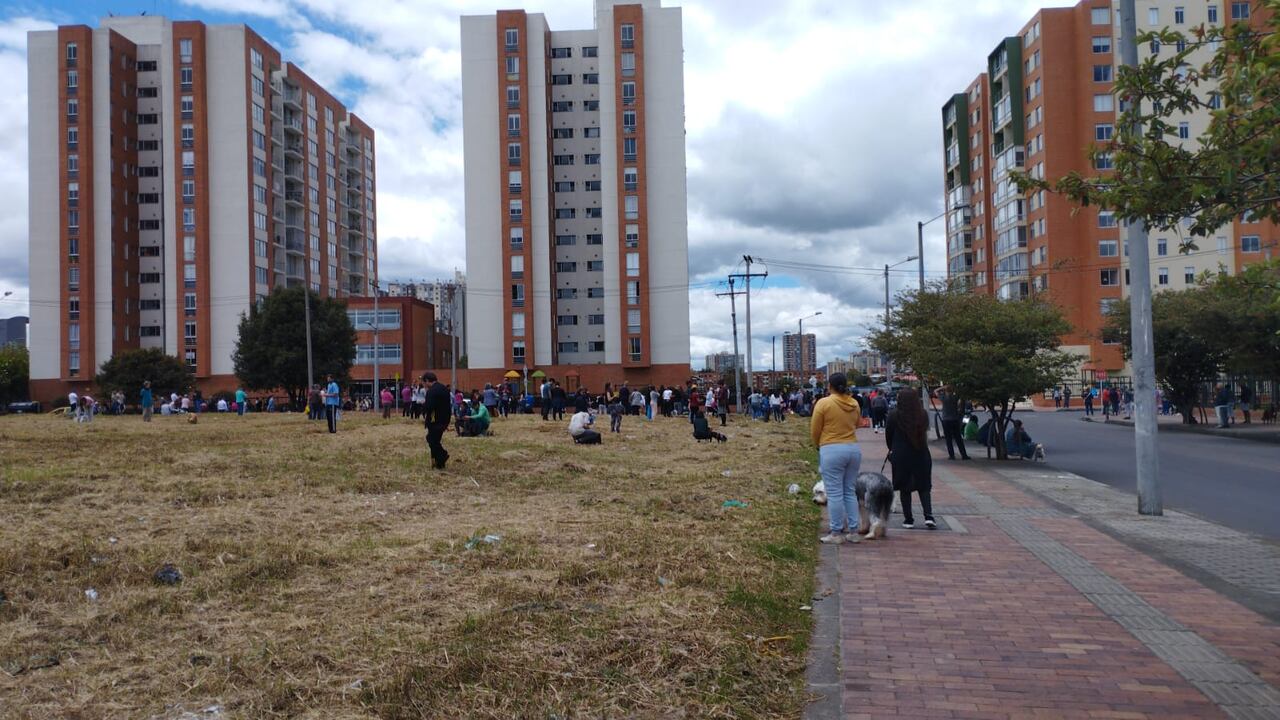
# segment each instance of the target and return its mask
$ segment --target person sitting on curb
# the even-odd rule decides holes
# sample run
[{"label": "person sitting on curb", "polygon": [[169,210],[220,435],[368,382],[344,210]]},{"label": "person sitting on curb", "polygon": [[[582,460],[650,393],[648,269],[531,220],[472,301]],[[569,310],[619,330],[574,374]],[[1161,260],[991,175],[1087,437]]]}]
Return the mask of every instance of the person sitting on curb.
[{"label": "person sitting on curb", "polygon": [[710,429],[709,423],[704,413],[698,409],[693,409],[691,412],[691,422],[693,426],[693,437],[699,441],[704,441],[716,440],[720,442],[725,442],[726,438],[723,434],[714,431]]},{"label": "person sitting on curb", "polygon": [[1005,440],[1007,452],[1011,455],[1017,455],[1025,459],[1045,460],[1045,455],[1043,445],[1035,443],[1023,428],[1023,421],[1015,419],[1006,432]]},{"label": "person sitting on curb", "polygon": [[475,408],[473,413],[462,418],[464,422],[456,424],[458,435],[462,437],[473,437],[486,435],[492,418],[486,406],[481,403],[475,403]]},{"label": "person sitting on curb", "polygon": [[580,444],[601,444],[602,440],[601,434],[591,429],[594,422],[594,417],[587,409],[576,413],[571,417],[568,430],[575,443]]}]

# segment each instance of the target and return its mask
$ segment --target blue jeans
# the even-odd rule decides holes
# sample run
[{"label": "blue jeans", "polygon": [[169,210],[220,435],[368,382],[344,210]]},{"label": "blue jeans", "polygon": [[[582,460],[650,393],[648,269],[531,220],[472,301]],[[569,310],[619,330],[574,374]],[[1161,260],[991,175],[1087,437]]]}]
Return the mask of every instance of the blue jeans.
[{"label": "blue jeans", "polygon": [[851,532],[857,524],[857,500],[854,487],[856,478],[859,472],[862,455],[860,447],[853,443],[825,445],[819,448],[819,467],[828,501],[828,508],[831,533],[841,532],[847,524]]}]

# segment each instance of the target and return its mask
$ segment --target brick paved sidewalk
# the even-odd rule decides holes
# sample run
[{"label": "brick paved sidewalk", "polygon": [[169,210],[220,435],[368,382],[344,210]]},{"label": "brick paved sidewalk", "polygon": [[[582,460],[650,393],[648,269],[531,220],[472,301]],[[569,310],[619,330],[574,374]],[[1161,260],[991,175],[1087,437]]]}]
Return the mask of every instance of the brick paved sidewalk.
[{"label": "brick paved sidewalk", "polygon": [[[934,502],[943,530],[900,529],[901,515],[893,516],[888,539],[838,547],[840,647],[844,718],[1280,718],[1280,626],[1165,564],[1095,529],[1059,504],[1044,502],[984,463],[952,463],[944,457],[935,461]],[[863,437],[864,469],[878,469],[884,454],[882,436]],[[1008,467],[1044,468],[1016,462]]]}]

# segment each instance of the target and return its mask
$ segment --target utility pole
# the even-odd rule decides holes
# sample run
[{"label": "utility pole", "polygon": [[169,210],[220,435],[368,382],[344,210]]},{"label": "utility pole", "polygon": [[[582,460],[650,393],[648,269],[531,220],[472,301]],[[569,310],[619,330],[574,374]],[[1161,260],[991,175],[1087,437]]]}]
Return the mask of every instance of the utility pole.
[{"label": "utility pole", "polygon": [[739,412],[743,412],[743,405],[741,393],[741,368],[738,363],[739,353],[736,317],[736,295],[742,294],[734,291],[734,276],[730,275],[728,279],[730,289],[729,293],[717,293],[717,297],[729,296],[731,300],[731,316],[734,342],[733,351],[733,371],[735,383],[735,396]]},{"label": "utility pole", "polygon": [[449,304],[449,329],[451,348],[450,356],[451,364],[451,391],[457,392],[457,387],[456,373],[457,367],[457,343],[455,326],[456,314],[457,309],[455,300],[456,284],[452,284],[448,286]]},{"label": "utility pole", "polygon": [[776,376],[776,334],[771,337],[771,372]]},{"label": "utility pole", "polygon": [[379,361],[380,349],[379,334],[380,320],[378,304],[378,284],[376,280],[372,283],[374,298],[373,342],[374,358],[374,381],[373,385],[374,405],[375,412],[381,412],[380,387],[380,368]]},{"label": "utility pole", "polygon": [[[1125,232],[1130,260],[1131,288],[1132,365],[1134,377],[1135,411],[1135,456],[1139,513],[1143,515],[1163,515],[1162,496],[1159,482],[1157,444],[1158,427],[1155,407],[1154,348],[1152,321],[1152,292],[1147,227],[1139,221],[1126,224]],[[1132,68],[1137,67],[1136,22],[1135,0],[1120,0],[1120,65]]]},{"label": "utility pole", "polygon": [[747,345],[745,362],[746,366],[747,383],[750,388],[754,389],[753,373],[751,315],[750,290],[751,279],[755,277],[767,278],[768,273],[751,273],[751,266],[754,261],[752,257],[748,255],[743,257],[746,264],[746,273],[734,274],[730,276],[731,280],[736,277],[744,278],[746,285],[746,331]]},{"label": "utility pole", "polygon": [[[891,317],[890,313],[889,270],[893,267],[912,261],[917,260],[918,256],[912,256],[892,265],[885,264],[884,269],[885,295],[884,308],[885,316],[884,320],[886,332],[889,330]],[[893,373],[893,363],[891,358],[887,361],[886,376],[886,382],[890,383],[890,389],[892,389]]]}]

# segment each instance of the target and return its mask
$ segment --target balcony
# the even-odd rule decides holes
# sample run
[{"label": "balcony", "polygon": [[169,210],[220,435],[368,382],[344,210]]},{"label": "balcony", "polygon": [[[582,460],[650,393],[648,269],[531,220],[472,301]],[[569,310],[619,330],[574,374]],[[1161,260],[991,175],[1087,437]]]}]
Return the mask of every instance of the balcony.
[{"label": "balcony", "polygon": [[997,240],[995,248],[995,254],[997,258],[1002,258],[1011,253],[1020,252],[1024,250],[1027,246],[1027,231],[1026,227],[1015,227],[1001,233]]},{"label": "balcony", "polygon": [[998,131],[1012,120],[1012,113],[1011,96],[1007,95],[995,105],[992,110],[992,131]]},{"label": "balcony", "polygon": [[281,123],[286,133],[301,134],[303,130],[301,117],[290,112],[285,112]]},{"label": "balcony", "polygon": [[291,157],[301,161],[305,153],[304,144],[299,140],[292,140],[284,142],[284,155]]},{"label": "balcony", "polygon": [[282,172],[285,165],[284,152],[279,148],[273,148],[271,155],[271,164],[274,170],[278,172]]},{"label": "balcony", "polygon": [[303,179],[303,163],[295,161],[290,161],[286,160],[285,165],[285,175],[287,179],[292,179],[301,182]]},{"label": "balcony", "polygon": [[294,254],[304,254],[306,250],[306,235],[300,230],[291,230],[286,230],[285,241],[285,247],[287,253]]},{"label": "balcony", "polygon": [[964,205],[971,205],[972,195],[970,186],[966,185],[962,185],[952,189],[947,195],[946,200],[946,207],[949,209]]},{"label": "balcony", "polygon": [[301,191],[290,191],[285,193],[285,201],[287,205],[303,206],[305,194]]},{"label": "balcony", "polygon": [[946,168],[950,169],[956,166],[960,163],[960,150],[958,142],[953,142],[946,150]]},{"label": "balcony", "polygon": [[994,172],[994,176],[999,182],[1009,170],[1020,169],[1025,166],[1025,150],[1021,147],[1011,147],[999,154],[995,162]]},{"label": "balcony", "polygon": [[301,112],[303,110],[302,105],[302,90],[284,84],[283,91],[280,95],[284,105]]}]

